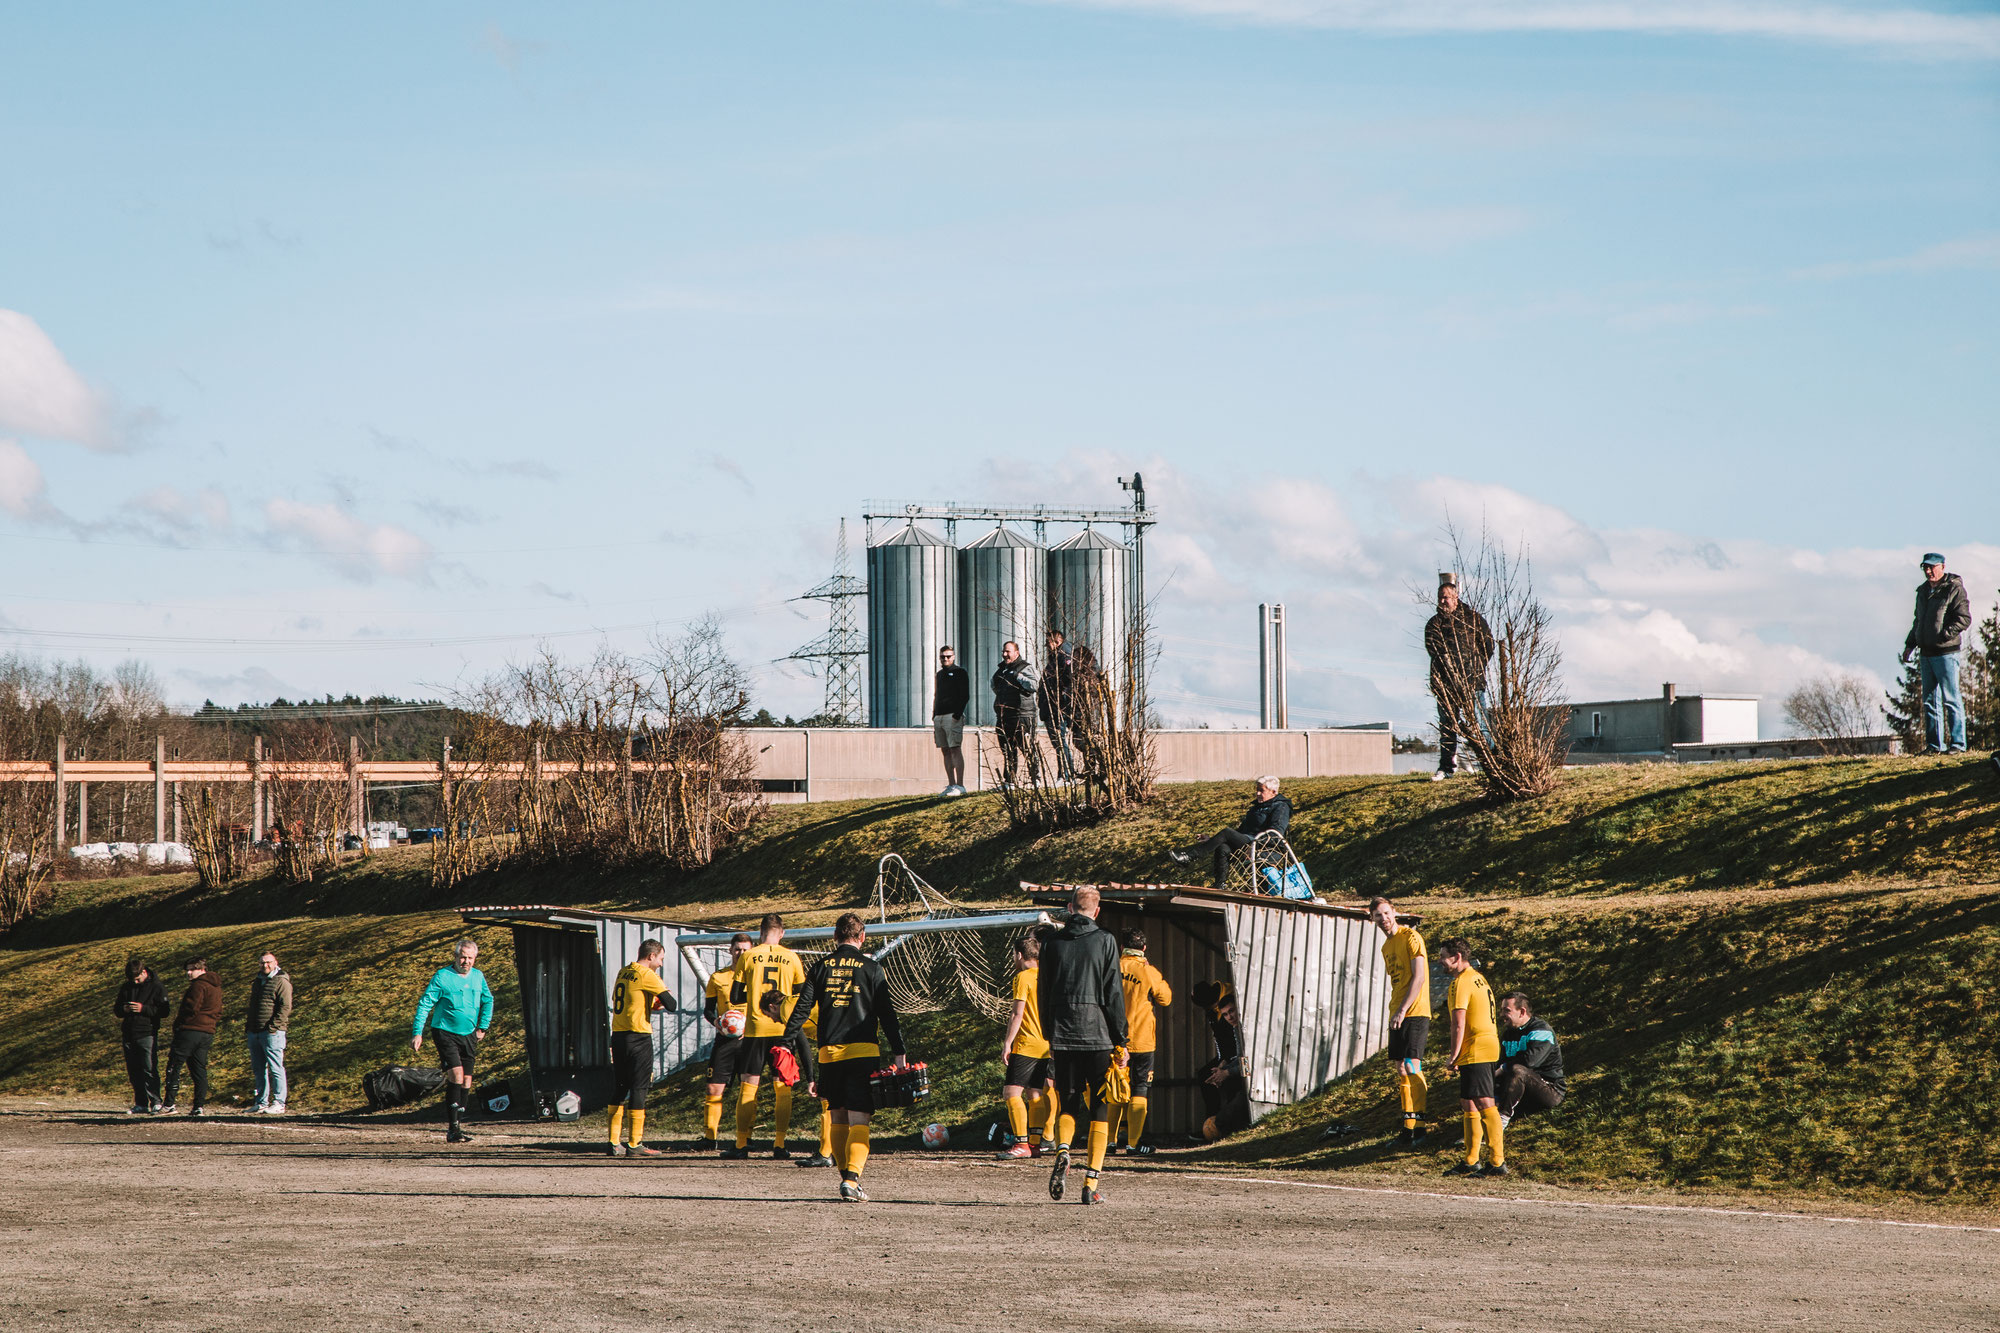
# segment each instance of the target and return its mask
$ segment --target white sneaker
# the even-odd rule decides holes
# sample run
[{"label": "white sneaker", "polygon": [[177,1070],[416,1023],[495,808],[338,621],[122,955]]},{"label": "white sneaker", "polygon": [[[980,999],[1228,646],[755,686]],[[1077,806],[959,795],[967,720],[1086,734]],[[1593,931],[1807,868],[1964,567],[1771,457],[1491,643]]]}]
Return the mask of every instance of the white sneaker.
[{"label": "white sneaker", "polygon": [[1430,777],[1430,781],[1435,782],[1445,781],[1449,775],[1440,770],[1432,773]]},{"label": "white sneaker", "polygon": [[286,1113],[286,1106],[282,1103],[275,1103],[262,1108],[260,1113],[268,1115],[282,1115]]}]

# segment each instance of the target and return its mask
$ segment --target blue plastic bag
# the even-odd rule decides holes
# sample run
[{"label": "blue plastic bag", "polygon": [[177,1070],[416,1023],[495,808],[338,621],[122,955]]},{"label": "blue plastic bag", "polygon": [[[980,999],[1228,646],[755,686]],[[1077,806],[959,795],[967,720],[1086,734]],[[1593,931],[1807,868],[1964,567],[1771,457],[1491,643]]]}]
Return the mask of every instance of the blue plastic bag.
[{"label": "blue plastic bag", "polygon": [[1303,864],[1294,864],[1281,873],[1276,867],[1268,866],[1261,868],[1268,894],[1294,900],[1310,901],[1314,896],[1313,884]]}]

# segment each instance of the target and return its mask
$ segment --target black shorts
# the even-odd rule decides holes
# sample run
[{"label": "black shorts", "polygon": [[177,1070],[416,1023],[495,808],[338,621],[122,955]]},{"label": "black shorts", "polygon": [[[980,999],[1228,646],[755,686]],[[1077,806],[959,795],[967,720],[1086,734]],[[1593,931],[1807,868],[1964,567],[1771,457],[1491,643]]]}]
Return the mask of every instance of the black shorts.
[{"label": "black shorts", "polygon": [[781,1036],[763,1037],[747,1037],[741,1038],[742,1048],[737,1076],[744,1078],[762,1078],[769,1065],[769,1057],[772,1050],[786,1044]]},{"label": "black shorts", "polygon": [[1031,1090],[1042,1090],[1051,1076],[1051,1060],[1047,1057],[1036,1057],[1019,1054],[1010,1054],[1007,1059],[1002,1086],[1015,1086]]},{"label": "black shorts", "polygon": [[1388,1044],[1388,1056],[1393,1062],[1408,1059],[1423,1060],[1427,1046],[1430,1018],[1415,1016],[1405,1018],[1400,1028],[1390,1028]]},{"label": "black shorts", "polygon": [[879,1057],[865,1056],[835,1061],[821,1062],[818,1068],[818,1095],[827,1102],[830,1109],[872,1112],[873,1108],[870,1078],[882,1066]]},{"label": "black shorts", "polygon": [[1497,1062],[1484,1062],[1473,1064],[1460,1064],[1459,1069],[1459,1093],[1461,1100],[1490,1099],[1496,1097],[1494,1078]]},{"label": "black shorts", "polygon": [[614,1106],[622,1103],[630,1109],[644,1110],[651,1087],[654,1066],[652,1033],[615,1032],[610,1035],[614,1082],[610,1104]]},{"label": "black shorts", "polygon": [[1053,1075],[1057,1092],[1065,1104],[1064,1110],[1085,1104],[1086,1098],[1094,1098],[1106,1079],[1112,1056],[1110,1051],[1058,1051],[1052,1051]]},{"label": "black shorts", "polygon": [[708,1080],[710,1084],[725,1085],[741,1075],[743,1068],[743,1048],[746,1040],[739,1036],[730,1036],[718,1032],[713,1044]]},{"label": "black shorts", "polygon": [[1129,1072],[1132,1095],[1136,1098],[1149,1096],[1154,1072],[1155,1052],[1128,1053]]},{"label": "black shorts", "polygon": [[472,1034],[459,1034],[433,1029],[431,1034],[440,1069],[447,1071],[458,1067],[468,1076],[473,1073],[477,1046],[477,1041]]}]

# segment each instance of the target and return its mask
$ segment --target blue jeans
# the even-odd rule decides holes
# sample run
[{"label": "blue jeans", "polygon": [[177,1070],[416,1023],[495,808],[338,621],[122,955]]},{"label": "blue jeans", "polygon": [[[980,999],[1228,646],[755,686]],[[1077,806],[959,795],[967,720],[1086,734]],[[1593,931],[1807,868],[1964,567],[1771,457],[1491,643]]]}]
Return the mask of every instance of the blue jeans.
[{"label": "blue jeans", "polygon": [[247,1034],[253,1081],[253,1104],[260,1106],[285,1104],[288,1088],[284,1059],[287,1033],[281,1031],[271,1032],[252,1032]]},{"label": "blue jeans", "polygon": [[1920,658],[1920,677],[1926,745],[1931,750],[1961,752],[1967,749],[1966,727],[1958,677],[1960,660],[1959,652]]}]

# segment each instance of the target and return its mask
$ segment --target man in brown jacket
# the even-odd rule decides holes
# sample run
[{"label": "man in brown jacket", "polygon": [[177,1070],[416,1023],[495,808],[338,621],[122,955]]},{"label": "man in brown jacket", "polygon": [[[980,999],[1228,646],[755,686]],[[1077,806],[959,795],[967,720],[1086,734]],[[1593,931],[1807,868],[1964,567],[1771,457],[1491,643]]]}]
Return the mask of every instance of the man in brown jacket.
[{"label": "man in brown jacket", "polygon": [[223,1000],[219,977],[208,971],[205,957],[194,957],[184,965],[190,982],[180,1001],[173,1023],[173,1037],[166,1071],[163,1114],[177,1113],[177,1093],[183,1065],[191,1072],[195,1096],[189,1115],[202,1116],[208,1093],[208,1054],[223,1012]]},{"label": "man in brown jacket", "polygon": [[282,970],[274,953],[267,950],[261,955],[259,975],[253,979],[245,1027],[253,1077],[253,1113],[280,1115],[285,1112],[288,1089],[284,1062],[289,1018],[293,1005],[293,985],[289,974]]},{"label": "man in brown jacket", "polygon": [[1439,740],[1439,767],[1432,780],[1442,780],[1454,774],[1462,719],[1474,719],[1484,725],[1486,673],[1495,651],[1495,639],[1486,621],[1474,607],[1463,603],[1456,573],[1441,573],[1436,612],[1425,625],[1424,642],[1430,662],[1431,689],[1437,701]]}]

